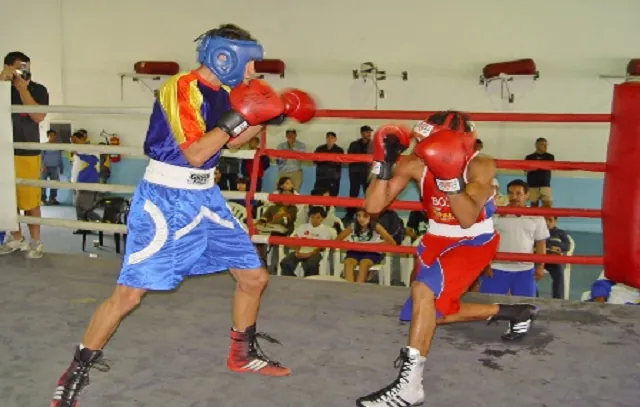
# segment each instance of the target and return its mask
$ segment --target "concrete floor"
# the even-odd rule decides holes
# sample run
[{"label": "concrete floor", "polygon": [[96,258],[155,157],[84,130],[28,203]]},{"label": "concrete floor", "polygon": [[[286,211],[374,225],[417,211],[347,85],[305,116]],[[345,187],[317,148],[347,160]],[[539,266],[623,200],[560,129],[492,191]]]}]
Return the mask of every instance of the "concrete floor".
[{"label": "concrete floor", "polygon": [[[232,374],[225,370],[233,281],[226,274],[188,280],[173,294],[149,294],[140,308],[126,318],[104,352],[112,367],[109,372],[92,371],[91,384],[82,395],[80,407],[170,406],[219,407],[355,406],[354,399],[387,384],[397,375],[392,363],[406,340],[407,327],[397,321],[398,311],[407,294],[407,288],[312,281],[275,276],[266,294],[258,327],[279,339],[284,347],[263,343],[264,351],[292,368],[293,375],[284,379]],[[640,406],[640,307],[602,305],[539,300],[544,309],[530,336],[518,344],[503,344],[498,338],[506,327],[476,323],[439,327],[425,372],[426,406],[459,407],[484,406],[553,407]],[[111,292],[119,267],[118,260],[69,255],[48,254],[40,260],[26,261],[19,254],[0,258],[0,387],[3,397],[2,407],[47,406],[56,381],[71,359],[73,350],[96,304]],[[492,300],[485,296],[468,296],[484,302]]]}]

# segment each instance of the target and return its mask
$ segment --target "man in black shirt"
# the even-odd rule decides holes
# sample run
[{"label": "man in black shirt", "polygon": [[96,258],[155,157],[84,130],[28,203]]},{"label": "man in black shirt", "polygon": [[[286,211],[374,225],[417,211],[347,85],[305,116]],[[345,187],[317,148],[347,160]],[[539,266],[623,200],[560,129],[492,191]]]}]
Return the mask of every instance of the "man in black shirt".
[{"label": "man in black shirt", "polygon": [[[351,163],[349,165],[350,197],[359,197],[361,187],[364,195],[369,184],[369,163]],[[370,154],[370,142],[372,135],[372,127],[365,125],[360,128],[361,138],[349,144],[348,154]],[[357,208],[348,208],[345,221],[353,220]]]},{"label": "man in black shirt", "polygon": [[[342,167],[341,163],[329,161],[315,161],[316,167],[316,179],[314,189],[324,189],[328,190],[331,196],[337,196],[339,191]],[[329,131],[326,135],[326,144],[318,146],[315,150],[315,153],[323,153],[344,154],[344,150],[336,144],[337,137],[335,132]]]},{"label": "man in black shirt", "polygon": [[[531,171],[527,171],[527,182],[529,186],[529,199],[532,207],[538,207],[541,200],[543,206],[551,207],[552,202],[551,181],[551,170],[533,170]],[[555,161],[555,156],[547,152],[548,142],[545,138],[537,138],[535,145],[536,151],[533,153],[526,156],[524,160],[545,161]]]},{"label": "man in black shirt", "polygon": [[[31,80],[30,58],[22,52],[14,51],[5,56],[3,69],[0,75],[0,80],[12,81],[11,98],[12,105],[49,105],[49,95],[46,87]],[[20,250],[26,251],[27,258],[40,258],[43,254],[43,248],[40,239],[40,225],[28,225],[31,240],[26,242],[20,231],[11,233],[4,244],[0,246],[0,255],[7,254]],[[12,113],[13,137],[14,142],[40,142],[39,123],[45,119],[46,114],[42,113]],[[40,157],[41,151],[15,149],[14,154],[14,161],[16,178],[27,179],[40,179],[41,162]],[[18,210],[23,210],[26,216],[41,217],[40,208],[41,192],[39,187],[21,186],[16,187]]]}]

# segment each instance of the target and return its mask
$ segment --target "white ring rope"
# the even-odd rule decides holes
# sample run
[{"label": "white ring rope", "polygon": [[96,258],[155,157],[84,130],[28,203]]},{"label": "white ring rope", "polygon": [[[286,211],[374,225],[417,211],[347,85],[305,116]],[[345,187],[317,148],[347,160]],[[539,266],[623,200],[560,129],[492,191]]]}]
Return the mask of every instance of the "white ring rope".
[{"label": "white ring rope", "polygon": [[152,113],[150,108],[134,107],[116,108],[118,107],[102,107],[80,106],[71,106],[49,105],[38,106],[28,105],[11,105],[11,113],[43,113],[66,114],[64,113],[77,114],[102,115],[108,114],[115,115],[143,115],[148,116]]},{"label": "white ring rope", "polygon": [[[92,144],[80,144],[58,143],[17,142],[13,142],[13,146],[18,149],[31,150],[64,151],[84,153],[105,154],[119,154],[146,158],[142,148],[135,147]],[[231,158],[244,159],[253,159],[255,155],[255,150],[230,150],[226,149],[222,151],[222,156]]]},{"label": "white ring rope", "polygon": [[[120,224],[112,224],[100,222],[90,222],[65,219],[24,216],[18,215],[18,223],[33,224],[70,229],[91,230],[98,231],[116,234],[127,234],[127,229],[126,225]],[[268,244],[269,235],[255,235],[250,237],[253,243],[262,244]]]},{"label": "white ring rope", "polygon": [[[125,194],[132,195],[136,187],[131,185],[115,184],[76,183],[45,180],[40,180],[16,178],[16,184],[37,187],[61,189],[81,190],[112,193],[117,194]],[[246,196],[246,192],[242,191],[221,191],[222,196],[228,200],[244,200]],[[253,200],[268,202],[269,193],[255,192]]]},{"label": "white ring rope", "polygon": [[28,179],[16,178],[16,184],[21,185],[45,188],[79,190],[101,192],[105,192],[117,194],[126,194],[131,195],[135,190],[135,186],[118,184],[108,184],[86,183],[76,183],[44,180]]},{"label": "white ring rope", "polygon": [[112,224],[100,222],[90,222],[65,219],[24,216],[18,215],[18,223],[35,224],[72,229],[93,230],[114,233],[119,233],[124,234],[127,230],[125,225],[119,224]]}]

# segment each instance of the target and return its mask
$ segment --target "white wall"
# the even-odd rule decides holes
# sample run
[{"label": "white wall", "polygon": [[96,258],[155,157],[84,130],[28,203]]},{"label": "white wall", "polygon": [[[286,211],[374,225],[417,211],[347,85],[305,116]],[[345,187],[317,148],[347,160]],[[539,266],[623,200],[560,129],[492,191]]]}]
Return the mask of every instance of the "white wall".
[{"label": "white wall", "polygon": [[[79,0],[5,0],[0,28],[1,52],[20,49],[32,57],[34,78],[49,86],[53,103],[71,105],[150,106],[153,96],[142,86],[125,79],[122,96],[118,72],[132,72],[134,63],[141,60],[176,60],[184,70],[194,67],[194,39],[206,30],[224,22],[234,22],[248,29],[264,43],[268,58],[282,58],[288,65],[286,78],[270,80],[275,87],[296,86],[314,93],[321,108],[370,109],[375,105],[371,87],[351,78],[351,70],[369,59],[390,73],[409,72],[409,82],[394,78],[381,83],[388,97],[379,101],[379,109],[427,110],[454,108],[471,111],[495,111],[501,108],[500,100],[489,98],[477,79],[486,63],[529,57],[536,59],[542,77],[529,92],[516,93],[517,101],[509,110],[527,112],[609,112],[613,81],[598,79],[600,73],[622,73],[628,60],[638,56],[634,38],[640,38],[640,0],[564,0],[537,2],[526,0],[454,0],[406,0],[394,3],[381,0],[326,0],[320,1],[274,0],[268,2],[192,0],[182,8],[173,0],[113,0],[106,2]],[[608,129],[607,125],[585,125],[479,124],[479,136],[484,140],[486,151],[500,158],[521,158],[532,150],[533,139],[543,135],[550,140],[550,148],[559,160],[604,161]],[[146,118],[107,117],[73,117],[74,122],[98,134],[101,129],[122,134],[123,144],[140,145],[146,131]],[[313,147],[323,142],[326,130],[337,130],[342,145],[355,138],[360,124],[377,125],[375,121],[319,120],[312,125],[298,127],[301,140]],[[282,141],[282,130],[273,130],[269,145]],[[24,9],[29,10],[30,22],[23,21]]]}]

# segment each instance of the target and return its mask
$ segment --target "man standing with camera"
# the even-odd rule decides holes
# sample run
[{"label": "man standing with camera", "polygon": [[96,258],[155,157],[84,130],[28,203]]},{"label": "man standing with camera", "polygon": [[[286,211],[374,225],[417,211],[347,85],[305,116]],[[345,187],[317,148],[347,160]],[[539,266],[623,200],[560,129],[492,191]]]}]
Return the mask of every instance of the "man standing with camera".
[{"label": "man standing with camera", "polygon": [[[11,105],[28,105],[33,106],[49,104],[49,94],[46,87],[31,80],[30,58],[22,52],[15,51],[7,54],[4,59],[4,66],[0,76],[0,80],[12,82],[11,95]],[[43,248],[40,238],[40,225],[28,225],[30,236],[30,241],[25,240],[20,230],[7,235],[5,242],[0,247],[0,255],[9,254],[19,250],[26,251],[26,258],[41,258],[43,254]],[[45,119],[46,114],[42,113],[12,113],[13,137],[14,142],[40,142],[40,136],[39,123]],[[40,180],[41,159],[39,150],[26,150],[16,149],[14,153],[16,178]],[[24,186],[20,185],[16,187],[18,211],[24,211],[26,216],[41,217],[40,209],[41,191],[39,187]]]}]

